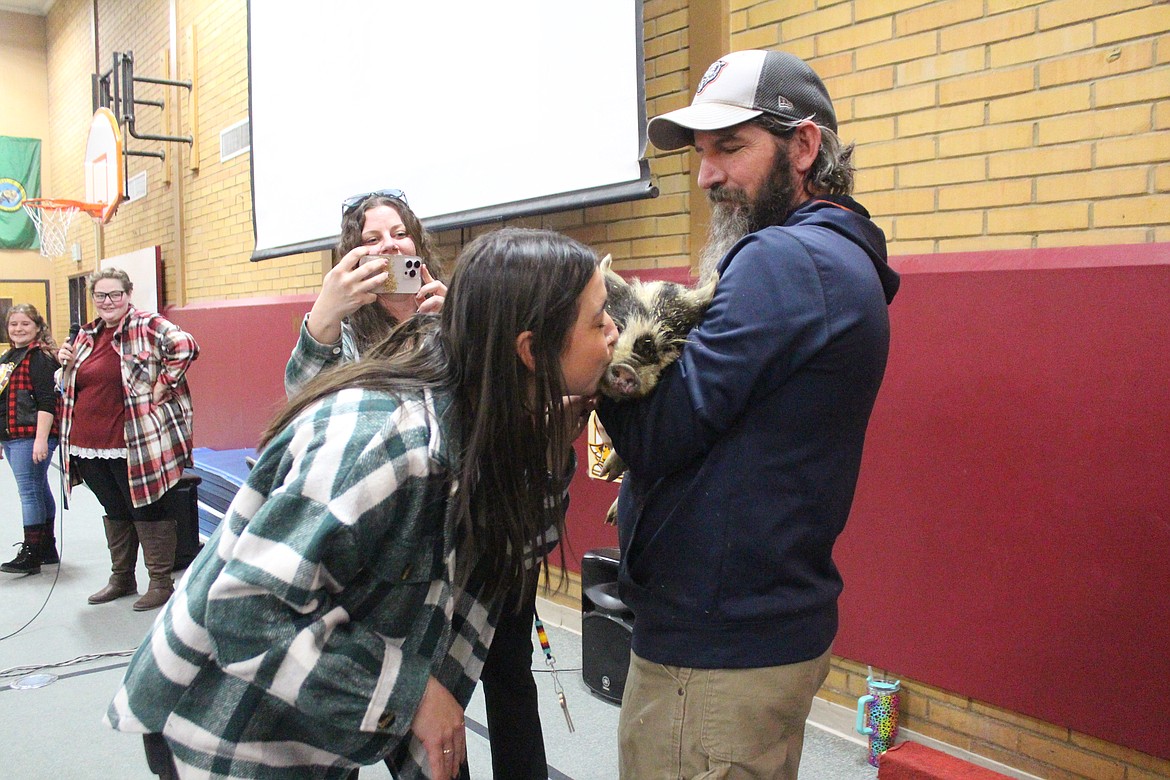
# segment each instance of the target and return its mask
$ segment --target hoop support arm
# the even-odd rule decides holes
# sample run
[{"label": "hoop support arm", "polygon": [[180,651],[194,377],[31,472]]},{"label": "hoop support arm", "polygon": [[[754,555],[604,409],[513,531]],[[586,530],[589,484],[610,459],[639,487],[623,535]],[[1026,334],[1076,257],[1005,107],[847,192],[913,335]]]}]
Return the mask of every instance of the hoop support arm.
[{"label": "hoop support arm", "polygon": [[[126,123],[130,135],[135,138],[141,140],[184,142],[189,144],[193,144],[193,138],[190,136],[171,136],[141,133],[136,132],[134,120],[130,119]],[[131,152],[125,152],[128,154],[134,154]]]},{"label": "hoop support arm", "polygon": [[183,87],[189,90],[193,88],[192,81],[182,81],[149,77],[133,76],[133,80],[137,82]]},{"label": "hoop support arm", "polygon": [[[150,151],[128,150],[124,150],[123,154],[127,156],[146,157],[153,157],[161,160],[165,160],[165,151]],[[148,140],[160,140],[155,138],[152,136],[140,136],[136,135],[133,137]]]}]

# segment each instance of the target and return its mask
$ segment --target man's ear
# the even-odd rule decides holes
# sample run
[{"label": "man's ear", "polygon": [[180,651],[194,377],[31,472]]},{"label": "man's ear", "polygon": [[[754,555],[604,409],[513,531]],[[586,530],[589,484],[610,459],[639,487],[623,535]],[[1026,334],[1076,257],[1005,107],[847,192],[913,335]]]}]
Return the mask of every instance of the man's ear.
[{"label": "man's ear", "polygon": [[516,351],[519,358],[529,370],[531,372],[535,373],[535,361],[532,349],[532,345],[533,335],[532,331],[523,331],[516,338]]},{"label": "man's ear", "polygon": [[816,159],[822,143],[822,136],[820,128],[814,123],[809,120],[798,125],[790,139],[788,145],[789,158],[794,172],[802,179],[806,176]]}]

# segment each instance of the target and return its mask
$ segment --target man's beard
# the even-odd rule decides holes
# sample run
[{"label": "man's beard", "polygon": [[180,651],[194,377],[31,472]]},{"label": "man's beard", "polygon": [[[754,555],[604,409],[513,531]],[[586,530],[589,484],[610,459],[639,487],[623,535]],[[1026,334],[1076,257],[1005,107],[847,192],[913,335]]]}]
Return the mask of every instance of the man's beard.
[{"label": "man's beard", "polygon": [[712,208],[707,240],[699,255],[699,284],[704,285],[711,279],[720,261],[732,247],[749,232],[749,212],[751,208],[741,190],[730,191],[719,189],[712,189],[708,195]]},{"label": "man's beard", "polygon": [[700,284],[709,281],[720,261],[737,242],[748,234],[769,226],[783,224],[796,206],[796,188],[792,182],[789,158],[786,144],[778,144],[772,166],[754,202],[748,202],[746,193],[742,189],[713,188],[707,193],[712,210],[707,240],[699,256],[699,272]]}]

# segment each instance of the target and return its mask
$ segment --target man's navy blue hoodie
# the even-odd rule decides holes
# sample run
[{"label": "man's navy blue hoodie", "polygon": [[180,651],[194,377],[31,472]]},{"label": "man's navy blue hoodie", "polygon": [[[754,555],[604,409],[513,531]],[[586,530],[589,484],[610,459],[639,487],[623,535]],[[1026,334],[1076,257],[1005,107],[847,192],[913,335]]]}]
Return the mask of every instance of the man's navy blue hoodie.
[{"label": "man's navy blue hoodie", "polygon": [[845,526],[856,487],[866,427],[885,370],[889,343],[888,305],[898,288],[898,275],[887,265],[884,235],[858,203],[843,196],[808,200],[781,226],[768,227],[743,238],[719,263],[720,278],[709,310],[651,396],[635,403],[602,402],[598,415],[629,469],[619,498],[620,594],[635,613],[633,650],[649,662],[700,668],[755,668],[799,662],[817,657],[829,648],[837,630],[837,599],[843,584],[831,557],[834,542]]}]

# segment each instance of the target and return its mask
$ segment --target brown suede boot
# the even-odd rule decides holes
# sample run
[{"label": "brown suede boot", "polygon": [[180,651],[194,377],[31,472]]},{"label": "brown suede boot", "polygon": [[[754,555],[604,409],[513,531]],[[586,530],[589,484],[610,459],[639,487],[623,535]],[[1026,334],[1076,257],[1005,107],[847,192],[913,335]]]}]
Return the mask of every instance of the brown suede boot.
[{"label": "brown suede boot", "polygon": [[87,598],[90,604],[102,604],[129,595],[137,595],[137,586],[135,572],[137,560],[138,539],[134,524],[130,521],[113,521],[103,515],[107,541],[111,556],[112,572],[109,582],[105,587]]},{"label": "brown suede boot", "polygon": [[176,530],[176,523],[172,518],[156,521],[138,521],[134,523],[143,551],[143,556],[150,578],[148,590],[133,606],[134,611],[145,611],[158,608],[165,604],[173,593],[173,582],[170,574],[173,568],[177,541]]}]

